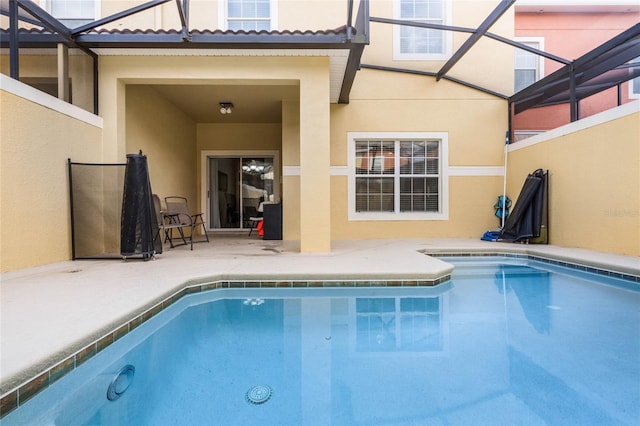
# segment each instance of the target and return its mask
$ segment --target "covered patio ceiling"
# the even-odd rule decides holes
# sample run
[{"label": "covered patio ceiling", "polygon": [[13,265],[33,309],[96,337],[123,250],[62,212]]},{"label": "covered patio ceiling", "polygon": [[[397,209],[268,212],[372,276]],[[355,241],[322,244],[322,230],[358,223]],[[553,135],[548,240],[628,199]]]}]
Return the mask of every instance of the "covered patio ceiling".
[{"label": "covered patio ceiling", "polygon": [[[444,79],[508,100],[516,114],[531,108],[562,103],[571,103],[572,107],[580,100],[640,76],[640,62],[635,61],[640,55],[640,23],[574,61],[567,60],[489,32],[492,26],[517,0],[501,0],[477,28],[458,27],[369,16],[369,0],[360,0],[354,19],[354,0],[345,0],[348,10],[344,25],[334,29],[315,31],[231,31],[190,29],[188,21],[189,0],[175,0],[176,10],[183,27],[172,30],[106,30],[98,28],[120,19],[163,4],[172,0],[153,0],[138,6],[73,29],[67,27],[30,0],[0,0],[0,14],[8,16],[10,25],[0,31],[1,46],[17,50],[18,40],[21,48],[53,47],[59,42],[80,49],[95,57],[110,55],[133,54],[143,51],[147,54],[170,55],[255,55],[257,51],[266,56],[329,56],[331,66],[331,103],[348,103],[351,88],[358,70],[364,68],[429,76],[437,80]],[[498,93],[488,88],[451,77],[448,73],[482,36],[518,48],[564,64],[562,68],[521,91],[512,95]],[[364,47],[369,44],[370,22],[427,28],[466,33],[468,38],[438,72],[388,67],[361,63]],[[243,116],[239,107],[247,89],[232,85],[228,86],[188,85],[154,85],[163,96],[178,105],[197,122],[215,122],[220,118],[211,99],[236,101],[238,114],[224,118],[225,122],[249,120],[249,116]],[[291,95],[292,86],[268,87],[251,87],[253,94],[262,93],[262,97],[254,97],[252,107],[244,110],[259,122],[277,122],[280,116],[272,110],[274,103]],[[17,53],[11,57],[12,78],[18,78]]]}]

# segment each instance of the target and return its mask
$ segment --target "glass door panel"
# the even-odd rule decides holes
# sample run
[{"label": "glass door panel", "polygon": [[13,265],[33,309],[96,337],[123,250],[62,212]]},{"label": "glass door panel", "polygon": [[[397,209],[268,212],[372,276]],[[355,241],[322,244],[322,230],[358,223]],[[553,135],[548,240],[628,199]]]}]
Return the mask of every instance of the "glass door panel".
[{"label": "glass door panel", "polygon": [[238,158],[209,157],[209,162],[209,220],[210,228],[217,229],[232,229],[239,228],[241,223],[240,214],[241,209],[239,204],[241,203],[239,177],[240,175],[240,162]]},{"label": "glass door panel", "polygon": [[260,203],[264,201],[274,201],[274,161],[272,157],[208,157],[209,175],[208,223],[211,229],[248,229],[251,225],[249,218],[261,215],[259,211]]},{"label": "glass door panel", "polygon": [[242,162],[242,227],[245,228],[252,226],[248,218],[262,215],[260,208],[260,203],[267,201],[273,201],[274,188],[273,159],[261,157],[257,158],[251,158],[243,157]]}]

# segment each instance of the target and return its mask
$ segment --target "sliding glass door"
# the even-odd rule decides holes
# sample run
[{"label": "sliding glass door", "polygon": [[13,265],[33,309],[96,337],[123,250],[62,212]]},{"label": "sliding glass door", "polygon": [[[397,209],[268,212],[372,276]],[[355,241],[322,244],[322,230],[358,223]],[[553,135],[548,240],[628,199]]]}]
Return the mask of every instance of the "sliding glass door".
[{"label": "sliding glass door", "polygon": [[259,210],[261,202],[277,201],[277,188],[275,182],[274,156],[256,155],[246,155],[240,156],[227,155],[223,156],[207,156],[208,182],[208,208],[207,214],[209,229],[216,230],[241,230],[251,227],[249,218],[261,214]]}]

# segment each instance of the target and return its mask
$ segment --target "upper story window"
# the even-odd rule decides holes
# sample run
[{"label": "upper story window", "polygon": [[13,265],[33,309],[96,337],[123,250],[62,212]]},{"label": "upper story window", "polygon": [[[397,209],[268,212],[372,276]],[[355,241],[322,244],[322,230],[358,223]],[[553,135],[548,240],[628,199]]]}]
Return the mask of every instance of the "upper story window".
[{"label": "upper story window", "polygon": [[[439,60],[446,59],[450,54],[450,32],[434,29],[395,25],[394,30],[394,60]],[[397,19],[428,23],[432,24],[445,25],[449,24],[449,0],[394,0],[394,11]]]},{"label": "upper story window", "polygon": [[66,26],[70,28],[74,28],[92,22],[96,19],[96,9],[99,4],[99,0],[48,0],[49,12],[56,18]]},{"label": "upper story window", "polygon": [[[543,75],[543,62],[542,57],[533,53],[521,49],[515,48],[515,62],[514,66],[515,70],[514,83],[514,91],[518,92],[539,80]],[[542,50],[542,41],[527,39],[528,40],[519,39],[520,42],[535,49]]]},{"label": "upper story window", "polygon": [[349,133],[349,220],[448,220],[448,190],[447,133],[382,133]]},{"label": "upper story window", "polygon": [[228,0],[226,18],[227,29],[232,30],[243,30],[248,31],[253,30],[257,31],[266,30],[268,31],[272,29],[272,8],[271,0]]}]

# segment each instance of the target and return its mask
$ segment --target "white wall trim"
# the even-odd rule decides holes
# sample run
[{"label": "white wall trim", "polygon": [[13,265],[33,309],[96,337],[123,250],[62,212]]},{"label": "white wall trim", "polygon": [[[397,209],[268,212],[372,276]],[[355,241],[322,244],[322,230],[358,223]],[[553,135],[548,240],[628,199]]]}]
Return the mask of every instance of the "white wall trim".
[{"label": "white wall trim", "polygon": [[19,97],[55,111],[99,128],[103,128],[103,121],[102,117],[98,116],[72,104],[68,103],[3,74],[0,74],[0,89]]},{"label": "white wall trim", "polygon": [[282,169],[282,175],[285,176],[300,176],[300,166],[283,166]]},{"label": "white wall trim", "polygon": [[579,120],[574,122],[525,139],[519,142],[508,145],[507,150],[511,152],[526,148],[531,146],[587,129],[607,122],[640,112],[640,100],[636,100],[625,104]]},{"label": "white wall trim", "polygon": [[348,166],[331,166],[330,169],[330,175],[333,176],[347,176],[349,175],[348,170],[349,170]]},{"label": "white wall trim", "polygon": [[[330,166],[330,176],[348,176],[348,166]],[[300,166],[283,166],[282,173],[283,176],[300,176]]]},{"label": "white wall trim", "polygon": [[449,166],[449,176],[466,176],[470,177],[479,176],[504,176],[504,166]]}]

